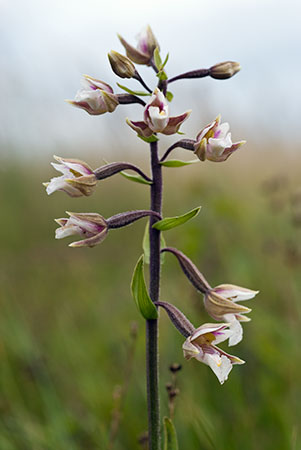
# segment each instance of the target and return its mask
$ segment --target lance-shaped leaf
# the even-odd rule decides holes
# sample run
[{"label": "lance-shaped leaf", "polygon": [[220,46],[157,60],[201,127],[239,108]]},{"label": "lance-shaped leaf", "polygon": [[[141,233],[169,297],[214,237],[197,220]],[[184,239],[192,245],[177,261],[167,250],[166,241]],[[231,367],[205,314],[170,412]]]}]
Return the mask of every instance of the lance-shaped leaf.
[{"label": "lance-shaped leaf", "polygon": [[197,159],[188,161],[176,160],[177,159],[172,159],[170,160],[161,162],[160,164],[165,167],[177,168],[200,162]]},{"label": "lance-shaped leaf", "polygon": [[128,172],[121,171],[120,174],[124,177],[131,181],[142,184],[150,185],[153,183],[150,181],[148,181],[144,179],[141,175],[133,175],[126,173]]},{"label": "lance-shaped leaf", "polygon": [[155,64],[158,70],[161,70],[162,62],[162,60],[160,54],[159,49],[157,46],[154,51],[153,57],[154,59]]},{"label": "lance-shaped leaf", "polygon": [[125,86],[120,84],[121,83],[116,83],[120,88],[132,95],[139,96],[149,96],[152,94],[142,91],[135,91],[130,89]]},{"label": "lance-shaped leaf", "polygon": [[142,315],[146,319],[155,319],[159,316],[156,308],[149,296],[145,283],[143,267],[144,266],[143,261],[143,254],[139,259],[134,270],[131,284],[131,288],[132,294],[138,308]]},{"label": "lance-shaped leaf", "polygon": [[[144,254],[144,260],[145,264],[149,264],[150,262],[150,249],[149,230],[149,223],[147,223],[146,226],[143,238],[142,245],[143,250]],[[166,243],[162,233],[161,233],[160,237],[161,243],[161,248],[165,248],[166,247]],[[163,264],[165,259],[165,256],[163,252],[161,254],[160,260],[161,258],[161,264]]]},{"label": "lance-shaped leaf", "polygon": [[166,417],[165,416],[163,420],[164,426],[164,450],[178,450],[178,443],[176,431],[174,426],[170,418]]},{"label": "lance-shaped leaf", "polygon": [[185,214],[184,215],[167,218],[161,220],[157,222],[153,225],[153,228],[155,228],[161,231],[163,231],[171,229],[181,225],[185,223],[196,216],[199,212],[201,208],[202,207],[197,207]]}]

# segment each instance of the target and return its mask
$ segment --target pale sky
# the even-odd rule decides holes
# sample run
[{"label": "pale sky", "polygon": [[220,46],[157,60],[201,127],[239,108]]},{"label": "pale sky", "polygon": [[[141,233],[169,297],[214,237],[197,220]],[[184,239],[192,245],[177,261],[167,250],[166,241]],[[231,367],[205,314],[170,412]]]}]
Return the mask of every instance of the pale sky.
[{"label": "pale sky", "polygon": [[[135,134],[125,126],[125,117],[141,120],[142,110],[139,106],[118,107],[116,113],[93,117],[64,103],[65,98],[73,98],[80,84],[80,76],[85,73],[108,82],[115,88],[118,81],[134,89],[141,89],[135,80],[121,80],[112,74],[107,59],[107,52],[114,49],[122,53],[123,49],[116,36],[117,31],[134,45],[136,35],[146,24],[150,24],[161,46],[162,55],[171,54],[166,70],[170,76],[189,70],[206,67],[225,60],[240,61],[243,70],[231,80],[217,81],[212,79],[179,81],[171,86],[175,96],[170,108],[172,113],[177,114],[192,108],[191,120],[185,127],[188,137],[194,137],[201,127],[221,112],[223,120],[231,122],[234,137],[252,139],[259,142],[262,136],[287,143],[299,139],[300,80],[301,66],[300,55],[301,33],[300,21],[301,3],[297,1],[243,0],[209,0],[163,1],[155,0],[151,2],[114,0],[108,1],[80,0],[0,0],[0,74],[2,106],[0,113],[0,136],[1,152],[16,152],[55,153],[52,148],[76,145],[105,145],[136,145]],[[151,69],[137,67],[149,83],[154,85],[155,81]],[[235,135],[235,128],[248,136]]]}]

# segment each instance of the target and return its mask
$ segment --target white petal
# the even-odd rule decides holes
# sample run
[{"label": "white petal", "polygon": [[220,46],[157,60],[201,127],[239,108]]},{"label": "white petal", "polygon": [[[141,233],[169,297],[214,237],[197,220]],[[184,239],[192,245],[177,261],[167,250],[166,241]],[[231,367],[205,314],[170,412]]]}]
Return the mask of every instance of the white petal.
[{"label": "white petal", "polygon": [[235,302],[240,301],[248,300],[256,296],[259,292],[260,291],[256,291],[234,285],[230,285],[224,284],[226,285],[220,285],[213,289],[218,293],[218,294],[230,299]]},{"label": "white petal", "polygon": [[168,112],[165,110],[160,111],[158,107],[149,106],[148,111],[150,121],[149,125],[151,129],[152,128],[154,132],[160,132],[164,130],[164,129],[167,125],[169,117],[168,116]]},{"label": "white petal", "polygon": [[77,234],[81,234],[81,231],[79,227],[67,225],[60,228],[57,228],[55,231],[55,238],[57,239],[61,239],[71,235]]},{"label": "white petal", "polygon": [[199,347],[197,347],[190,342],[190,337],[188,337],[185,342],[184,342],[182,347],[185,359],[189,360],[190,359],[197,356],[200,352]]},{"label": "white petal", "polygon": [[225,332],[223,331],[221,331],[229,325],[226,323],[213,324],[209,323],[211,324],[204,324],[196,329],[190,338],[192,342],[202,335],[209,333],[217,332],[219,331],[223,333]]},{"label": "white petal", "polygon": [[218,126],[217,131],[216,129],[215,135],[216,137],[221,139],[225,138],[227,134],[229,131],[230,127],[229,123],[226,122]]},{"label": "white petal", "polygon": [[217,377],[221,384],[223,384],[228,378],[229,373],[232,369],[232,365],[230,359],[225,356],[224,355],[220,356],[217,354],[211,354],[205,353],[203,357],[203,362],[207,364],[213,371]]},{"label": "white petal", "polygon": [[234,314],[225,314],[224,319],[228,321],[230,325],[229,326],[229,330],[231,333],[228,344],[229,346],[233,346],[237,344],[242,340],[243,336],[243,329],[239,321],[236,319]]},{"label": "white petal", "polygon": [[56,170],[60,172],[67,177],[73,177],[73,175],[70,171],[68,167],[63,164],[55,163],[51,162],[51,164],[55,169]]}]

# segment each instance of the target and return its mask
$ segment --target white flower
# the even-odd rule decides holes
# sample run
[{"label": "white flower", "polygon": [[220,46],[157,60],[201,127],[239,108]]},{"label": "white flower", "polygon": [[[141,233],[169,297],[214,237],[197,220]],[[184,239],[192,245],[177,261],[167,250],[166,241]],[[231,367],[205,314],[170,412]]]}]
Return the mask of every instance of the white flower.
[{"label": "white flower", "polygon": [[106,83],[100,80],[85,75],[81,81],[82,88],[78,91],[76,95],[74,100],[67,100],[67,102],[74,106],[81,108],[85,110],[91,115],[99,115],[103,114],[107,112],[113,112],[119,104],[117,96],[113,93],[113,89]]},{"label": "white flower", "polygon": [[244,361],[235,356],[228,354],[216,346],[218,344],[226,340],[231,336],[231,332],[228,328],[228,324],[223,323],[221,324],[205,324],[196,329],[186,340],[183,345],[184,357],[187,359],[196,358],[197,360],[206,364],[212,369],[222,385],[228,378],[228,376],[234,364],[244,364]]},{"label": "white flower", "polygon": [[80,235],[86,238],[69,244],[70,247],[83,247],[85,246],[92,247],[102,242],[107,235],[108,227],[106,220],[100,215],[96,213],[78,213],[66,212],[71,217],[67,218],[54,219],[61,226],[56,231],[55,235],[56,239],[61,239],[71,235]]},{"label": "white flower", "polygon": [[231,335],[229,339],[229,346],[235,345],[241,341],[243,336],[243,330],[240,322],[246,322],[252,320],[244,315],[252,310],[236,302],[252,299],[260,291],[256,291],[230,284],[223,284],[209,290],[204,297],[204,304],[207,311],[215,320],[221,321],[225,321],[230,324]]},{"label": "white flower", "polygon": [[172,117],[169,116],[169,107],[166,99],[163,93],[157,88],[156,88],[144,110],[144,121],[131,121],[127,119],[128,125],[137,132],[139,136],[146,137],[150,137],[154,133],[160,132],[166,135],[176,134],[183,122],[187,119],[191,112],[190,110],[178,116]]},{"label": "white flower", "polygon": [[87,196],[91,195],[96,185],[97,181],[93,171],[86,162],[75,159],[68,159],[55,156],[54,157],[59,163],[51,163],[56,170],[62,173],[61,176],[52,178],[50,181],[42,184],[46,187],[46,191],[49,195],[58,190],[64,191],[65,192],[72,197]]},{"label": "white flower", "polygon": [[220,124],[221,116],[219,115],[212,123],[208,125],[198,134],[194,145],[195,153],[201,161],[205,161],[207,159],[214,162],[222,162],[228,159],[230,155],[245,143],[247,141],[240,141],[236,143],[232,143],[231,134],[229,131],[230,127],[228,123]]}]

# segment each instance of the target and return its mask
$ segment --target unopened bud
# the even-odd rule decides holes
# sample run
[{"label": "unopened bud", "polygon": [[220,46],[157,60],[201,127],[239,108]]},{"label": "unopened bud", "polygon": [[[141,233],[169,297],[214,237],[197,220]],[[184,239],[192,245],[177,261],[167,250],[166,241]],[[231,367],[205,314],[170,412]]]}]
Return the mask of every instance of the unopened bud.
[{"label": "unopened bud", "polygon": [[230,78],[240,71],[240,64],[237,62],[230,61],[226,61],[226,62],[219,63],[213,66],[209,69],[209,74],[212,78],[217,79],[226,79]]},{"label": "unopened bud", "polygon": [[131,62],[129,58],[115,51],[111,50],[111,51],[108,55],[109,61],[111,65],[113,72],[118,76],[122,78],[131,78],[135,75],[136,71],[134,64]]}]

